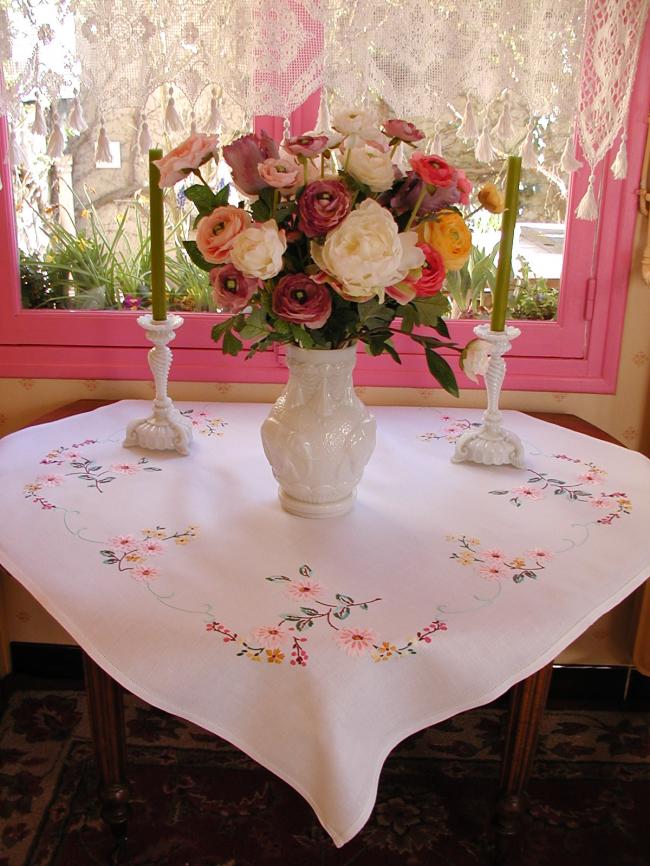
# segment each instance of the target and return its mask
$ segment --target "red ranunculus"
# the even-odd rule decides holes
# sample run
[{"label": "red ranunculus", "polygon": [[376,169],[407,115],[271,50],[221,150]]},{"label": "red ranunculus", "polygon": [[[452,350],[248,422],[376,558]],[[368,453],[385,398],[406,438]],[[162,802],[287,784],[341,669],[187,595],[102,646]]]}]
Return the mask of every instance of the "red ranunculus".
[{"label": "red ranunculus", "polygon": [[268,185],[259,174],[258,165],[270,158],[279,158],[277,143],[262,130],[259,134],[248,134],[237,139],[230,144],[223,147],[222,153],[225,160],[231,168],[233,183],[241,192],[247,195],[256,195]]},{"label": "red ranunculus", "polygon": [[329,290],[326,285],[317,283],[304,273],[285,275],[279,280],[273,292],[272,307],[274,313],[282,319],[314,329],[322,327],[328,321],[332,308],[332,303]]},{"label": "red ranunculus", "polygon": [[410,158],[410,162],[413,169],[416,173],[425,183],[439,187],[448,187],[453,183],[455,169],[439,156],[435,155],[427,155],[419,151],[415,151]]},{"label": "red ranunculus", "polygon": [[413,124],[404,120],[396,119],[389,119],[383,126],[384,133],[390,138],[396,138],[408,143],[419,141],[424,138],[424,133]]},{"label": "red ranunculus", "polygon": [[351,211],[351,198],[348,190],[342,182],[333,180],[319,180],[308,184],[305,188],[300,198],[298,207],[299,219],[298,227],[307,237],[312,238],[324,235],[340,224]]},{"label": "red ranunculus", "polygon": [[439,292],[443,285],[446,275],[446,271],[443,259],[440,253],[428,244],[421,242],[416,245],[424,252],[425,258],[425,263],[422,269],[422,274],[420,278],[411,284],[415,292],[417,297],[429,297]]},{"label": "red ranunculus", "polygon": [[221,310],[231,313],[239,313],[247,306],[251,298],[262,286],[261,280],[244,275],[230,263],[220,268],[215,268],[210,271],[209,278],[213,288],[213,296],[216,306]]}]

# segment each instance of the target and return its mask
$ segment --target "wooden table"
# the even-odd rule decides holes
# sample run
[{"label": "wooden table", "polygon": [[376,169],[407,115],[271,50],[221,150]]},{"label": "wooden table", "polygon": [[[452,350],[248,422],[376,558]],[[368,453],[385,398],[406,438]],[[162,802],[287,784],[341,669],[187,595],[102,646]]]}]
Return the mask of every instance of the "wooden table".
[{"label": "wooden table", "polygon": [[[500,777],[500,786],[495,815],[496,846],[494,860],[498,863],[518,863],[516,839],[525,805],[525,792],[532,767],[551,678],[553,665],[549,664],[512,688]],[[126,779],[126,751],[122,688],[84,652],[85,677],[93,740],[100,781],[99,795],[102,803],[102,816],[112,831],[115,841],[113,862],[120,862],[127,831],[130,793]],[[558,413],[530,412],[530,416],[615,444],[621,444],[604,432],[574,415]],[[82,400],[62,407],[37,419],[33,424],[41,424],[95,409],[115,401]]]}]

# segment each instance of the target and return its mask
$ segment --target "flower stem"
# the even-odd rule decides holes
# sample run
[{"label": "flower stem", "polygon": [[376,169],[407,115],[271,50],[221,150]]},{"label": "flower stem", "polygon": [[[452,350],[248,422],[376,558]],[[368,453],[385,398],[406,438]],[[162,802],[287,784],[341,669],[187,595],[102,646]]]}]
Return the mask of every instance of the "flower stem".
[{"label": "flower stem", "polygon": [[406,225],[404,230],[405,232],[409,230],[417,216],[418,212],[423,201],[428,192],[428,188],[426,183],[423,183],[423,185],[419,195],[412,212]]},{"label": "flower stem", "polygon": [[393,146],[391,150],[391,159],[394,157],[401,141],[397,141]]},{"label": "flower stem", "polygon": [[275,188],[273,192],[272,207],[271,218],[275,221],[277,206],[278,208],[279,194],[279,190]]},{"label": "flower stem", "polygon": [[203,185],[210,189],[210,187],[203,177],[199,169],[194,169],[192,173],[197,176]]},{"label": "flower stem", "polygon": [[325,168],[325,159],[324,154],[321,154],[320,159],[320,174],[321,178],[324,178]]}]

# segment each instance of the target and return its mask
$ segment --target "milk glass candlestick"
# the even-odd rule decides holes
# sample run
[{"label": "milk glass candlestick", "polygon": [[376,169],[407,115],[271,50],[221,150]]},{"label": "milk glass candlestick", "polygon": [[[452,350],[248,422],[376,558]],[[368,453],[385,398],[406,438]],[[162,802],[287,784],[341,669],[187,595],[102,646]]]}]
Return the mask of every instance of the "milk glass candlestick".
[{"label": "milk glass candlestick", "polygon": [[490,358],[484,375],[487,391],[487,406],[480,429],[467,432],[457,441],[452,461],[456,463],[466,461],[489,465],[499,465],[510,464],[518,468],[524,468],[524,453],[522,443],[517,435],[503,428],[499,404],[500,394],[506,371],[506,366],[503,356],[511,347],[511,342],[521,334],[519,328],[505,326],[508,299],[513,243],[518,205],[521,157],[509,157],[505,201],[506,210],[503,215],[498,267],[494,292],[490,326],[485,323],[477,326],[474,330],[476,337],[490,344]]},{"label": "milk glass candlestick", "polygon": [[150,237],[151,279],[151,297],[152,315],[154,321],[165,321],[167,313],[165,278],[164,221],[163,192],[159,186],[160,178],[160,171],[153,161],[161,159],[163,154],[161,149],[149,149],[149,157]]}]

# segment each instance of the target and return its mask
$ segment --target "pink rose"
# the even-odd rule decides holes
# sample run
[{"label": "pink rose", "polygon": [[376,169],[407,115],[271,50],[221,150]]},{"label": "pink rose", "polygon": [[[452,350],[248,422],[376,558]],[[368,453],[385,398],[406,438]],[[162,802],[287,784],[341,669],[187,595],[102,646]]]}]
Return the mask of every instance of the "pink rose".
[{"label": "pink rose", "polygon": [[301,165],[295,161],[291,160],[274,158],[270,158],[258,164],[257,168],[260,176],[268,186],[278,189],[286,190],[295,186],[299,183],[303,176],[303,169]]},{"label": "pink rose", "polygon": [[416,174],[426,183],[439,187],[448,187],[454,182],[454,169],[447,162],[437,155],[427,155],[417,150],[411,155],[410,160],[411,165]]},{"label": "pink rose", "polygon": [[273,312],[282,319],[314,329],[321,328],[327,321],[332,311],[332,303],[329,291],[325,285],[316,283],[303,273],[284,276],[278,282],[273,293],[272,306]]},{"label": "pink rose", "polygon": [[340,224],[351,211],[351,196],[344,184],[336,180],[318,180],[308,184],[300,198],[298,206],[299,221],[298,225],[300,229],[307,237],[312,238],[324,235]]},{"label": "pink rose", "polygon": [[230,263],[220,268],[211,269],[209,276],[213,289],[213,296],[215,303],[219,309],[231,313],[239,313],[247,306],[251,298],[262,286],[260,279],[245,276]]},{"label": "pink rose", "polygon": [[223,264],[228,260],[233,243],[237,236],[252,224],[252,218],[243,209],[231,206],[223,206],[217,208],[209,215],[202,217],[198,225],[196,236],[197,247],[206,261],[217,264]]},{"label": "pink rose", "polygon": [[383,129],[385,134],[390,138],[396,138],[404,142],[415,142],[424,139],[424,133],[413,124],[404,120],[394,119],[390,119],[384,125]]},{"label": "pink rose", "polygon": [[215,155],[218,143],[218,136],[199,133],[193,133],[183,142],[160,159],[154,161],[160,172],[160,188],[172,187],[179,181],[197,169]]},{"label": "pink rose", "polygon": [[311,157],[319,155],[328,148],[329,140],[328,135],[313,135],[307,134],[301,136],[285,139],[282,143],[283,149],[294,156],[302,155],[306,157]]},{"label": "pink rose", "polygon": [[446,271],[443,259],[440,253],[429,245],[420,241],[417,245],[424,253],[425,257],[425,263],[422,269],[422,275],[418,280],[412,283],[414,291],[418,297],[429,297],[437,293],[441,290],[443,284],[446,276]]},{"label": "pink rose", "polygon": [[267,186],[258,171],[258,164],[270,158],[279,158],[277,143],[262,130],[259,135],[255,134],[249,134],[241,137],[223,148],[223,157],[231,169],[233,182],[237,189],[246,195],[256,195]]}]

